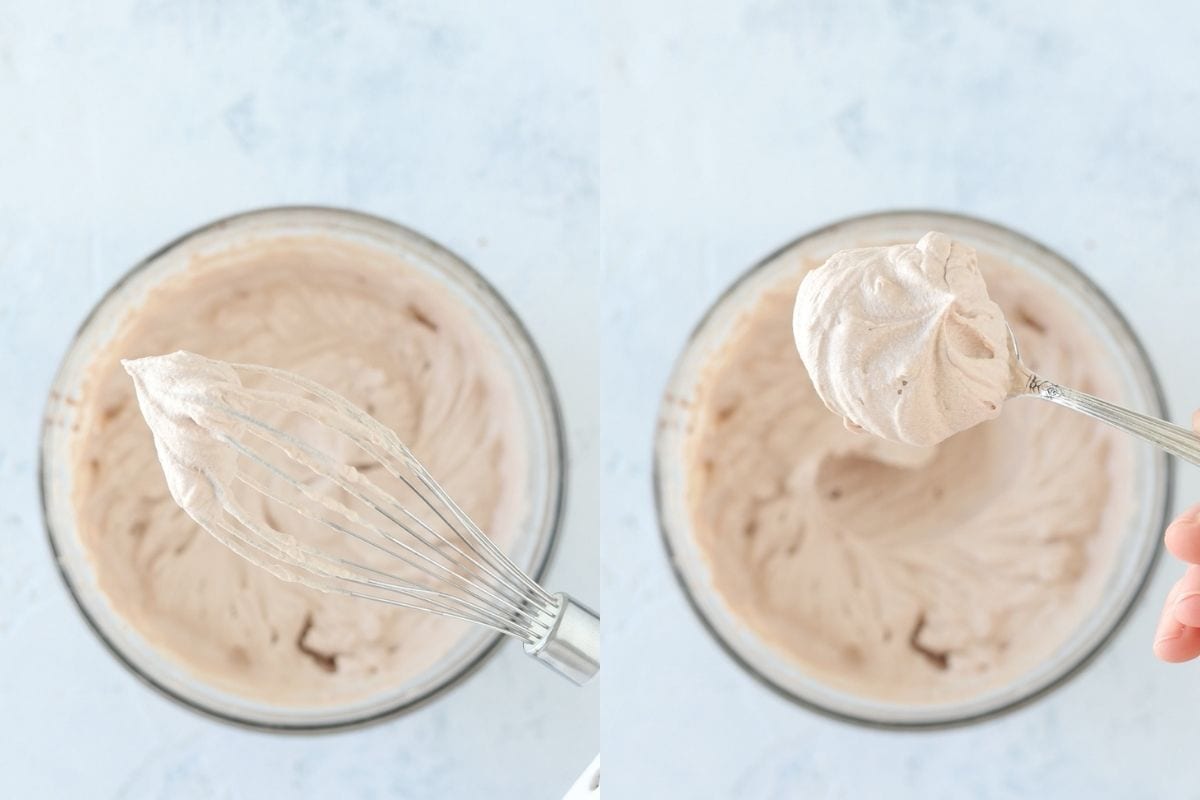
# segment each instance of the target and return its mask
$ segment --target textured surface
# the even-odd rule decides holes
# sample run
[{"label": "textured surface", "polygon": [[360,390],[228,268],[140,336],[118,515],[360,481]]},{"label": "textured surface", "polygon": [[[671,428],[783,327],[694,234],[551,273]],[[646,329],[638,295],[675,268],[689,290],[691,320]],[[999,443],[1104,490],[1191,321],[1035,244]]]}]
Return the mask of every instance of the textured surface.
[{"label": "textured surface", "polygon": [[[1080,3],[810,2],[692,3],[622,3],[607,25],[604,61],[603,185],[607,236],[605,383],[613,388],[604,401],[606,602],[605,789],[609,797],[1002,799],[1180,797],[1196,795],[1196,771],[1175,757],[1196,727],[1200,695],[1197,667],[1158,665],[1151,655],[1154,616],[1179,566],[1164,558],[1148,595],[1113,645],[1079,677],[1041,702],[998,720],[963,729],[917,735],[868,730],[833,722],[789,704],[748,678],[700,628],[668,570],[653,517],[648,458],[659,393],[690,327],[735,275],[771,250],[809,228],[861,211],[903,206],[934,207],[971,212],[1026,231],[1082,265],[1120,304],[1143,337],[1162,373],[1175,419],[1183,422],[1200,399],[1199,330],[1190,324],[1200,293],[1195,261],[1200,247],[1200,165],[1195,144],[1200,123],[1194,80],[1200,58],[1189,30],[1195,11],[1184,2],[1133,6],[1123,14]],[[1189,468],[1179,481],[1180,501],[1200,499],[1200,474]]]},{"label": "textured surface", "polygon": [[[1028,2],[619,2],[581,12],[542,2],[513,12],[495,4],[214,2],[137,0],[62,5],[22,0],[5,4],[0,44],[0,466],[0,796],[274,798],[556,797],[594,753],[598,695],[547,680],[511,647],[461,689],[413,715],[364,731],[314,738],[269,736],[230,729],[189,714],[139,685],[103,651],[76,614],[49,561],[35,498],[36,433],[46,386],[77,322],[103,290],[136,259],[199,222],[243,208],[282,202],[344,203],[406,222],[459,251],[500,285],[544,347],[567,407],[574,466],[568,537],[553,570],[554,583],[597,597],[593,537],[605,531],[605,785],[607,797],[892,798],[1155,797],[1193,795],[1194,772],[1175,757],[1195,728],[1200,689],[1196,668],[1157,665],[1148,649],[1157,601],[1180,568],[1164,559],[1150,593],[1115,643],[1083,675],[1038,704],[981,726],[928,734],[881,733],[831,722],[782,701],[745,676],[699,627],[669,573],[654,524],[648,458],[659,392],[689,328],[736,273],[803,230],[857,211],[927,205],[975,213],[1029,232],[1083,265],[1119,301],[1157,359],[1177,420],[1200,398],[1189,312],[1196,306],[1200,200],[1194,9],[1183,1],[1116,8]],[[1200,498],[1199,472],[1180,479],[1181,499]],[[538,754],[545,768],[519,768]]]},{"label": "textured surface", "polygon": [[513,17],[483,4],[446,17],[437,2],[395,9],[393,3],[142,2],[4,4],[0,34],[0,376],[0,796],[8,798],[386,798],[559,797],[598,750],[599,685],[577,690],[509,645],[463,686],[414,713],[361,731],[315,737],[282,737],[232,729],[180,708],[134,680],[101,646],[76,612],[52,565],[41,525],[34,478],[38,426],[48,384],[76,326],[101,293],[134,262],[194,225],[236,211],[269,204],[310,202],[352,206],[405,222],[458,251],[496,283],[541,342],[567,410],[573,471],[566,536],[550,572],[551,582],[599,605],[596,356],[594,297],[601,260],[592,143],[597,103],[592,78],[599,55],[588,18],[544,4]]}]

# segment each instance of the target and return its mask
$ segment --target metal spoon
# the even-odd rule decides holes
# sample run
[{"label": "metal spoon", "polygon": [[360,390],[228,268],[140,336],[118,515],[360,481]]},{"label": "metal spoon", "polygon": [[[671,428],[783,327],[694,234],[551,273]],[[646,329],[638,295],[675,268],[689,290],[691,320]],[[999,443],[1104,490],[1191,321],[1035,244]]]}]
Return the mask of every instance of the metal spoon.
[{"label": "metal spoon", "polygon": [[1153,417],[1130,410],[1085,393],[1044,379],[1032,372],[1021,360],[1015,335],[1009,326],[1009,344],[1012,379],[1008,397],[1034,396],[1080,412],[1140,438],[1188,462],[1200,466],[1200,436],[1185,428]]}]

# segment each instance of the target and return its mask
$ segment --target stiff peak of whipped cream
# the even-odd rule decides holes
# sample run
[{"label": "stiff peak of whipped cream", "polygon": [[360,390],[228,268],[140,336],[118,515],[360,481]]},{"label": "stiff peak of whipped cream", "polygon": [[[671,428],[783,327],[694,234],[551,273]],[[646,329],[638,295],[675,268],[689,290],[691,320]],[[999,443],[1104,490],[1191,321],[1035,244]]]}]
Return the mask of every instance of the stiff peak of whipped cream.
[{"label": "stiff peak of whipped cream", "polygon": [[796,297],[793,320],[794,340],[817,393],[829,409],[843,417],[848,429],[862,429],[890,441],[931,447],[956,433],[998,416],[1009,389],[1011,372],[1004,316],[989,296],[973,248],[932,231],[913,244],[840,251],[804,278]]},{"label": "stiff peak of whipped cream", "polygon": [[167,355],[122,360],[122,365],[133,380],[139,406],[154,437],[155,447],[171,494],[176,503],[200,524],[210,524],[221,516],[220,495],[232,482],[237,466],[237,452],[222,442],[222,438],[237,438],[241,427],[227,415],[215,413],[226,388],[242,386],[232,365],[183,351]]}]

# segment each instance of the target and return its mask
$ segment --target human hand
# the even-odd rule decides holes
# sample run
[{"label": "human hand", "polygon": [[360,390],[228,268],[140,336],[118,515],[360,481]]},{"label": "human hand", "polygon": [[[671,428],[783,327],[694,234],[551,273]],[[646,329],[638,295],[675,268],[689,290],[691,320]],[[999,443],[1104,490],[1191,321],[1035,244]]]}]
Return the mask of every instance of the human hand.
[{"label": "human hand", "polygon": [[[1176,582],[1168,594],[1155,634],[1154,653],[1160,659],[1167,662],[1184,662],[1200,656],[1200,502],[1180,514],[1167,528],[1164,535],[1164,543],[1170,553],[1189,565],[1181,579]],[[1200,434],[1200,410],[1192,416],[1192,428]]]}]

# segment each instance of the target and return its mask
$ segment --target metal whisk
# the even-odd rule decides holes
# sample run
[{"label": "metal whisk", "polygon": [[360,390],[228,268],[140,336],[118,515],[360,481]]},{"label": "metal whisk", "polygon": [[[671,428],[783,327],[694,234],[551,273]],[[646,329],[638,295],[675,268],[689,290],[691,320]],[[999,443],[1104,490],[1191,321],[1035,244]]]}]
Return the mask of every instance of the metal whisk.
[{"label": "metal whisk", "polygon": [[549,593],[514,564],[441,487],[394,432],[339,395],[301,376],[273,368],[216,361],[186,352],[122,362],[133,379],[174,499],[196,522],[238,554],[283,579],[334,592],[471,622],[521,640],[526,652],[581,685],[599,669],[599,617],[564,593]]}]

